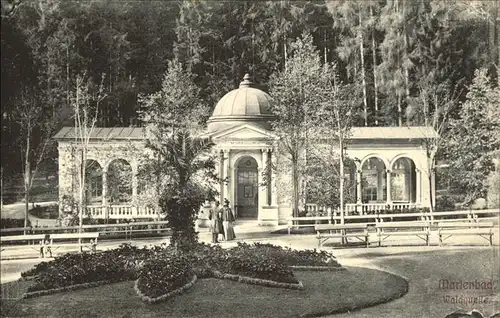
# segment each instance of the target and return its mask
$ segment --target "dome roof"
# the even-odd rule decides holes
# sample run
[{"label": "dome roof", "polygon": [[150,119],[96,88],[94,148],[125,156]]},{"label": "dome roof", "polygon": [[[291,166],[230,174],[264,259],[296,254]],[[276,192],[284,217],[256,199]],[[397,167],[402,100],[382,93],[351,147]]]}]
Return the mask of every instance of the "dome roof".
[{"label": "dome roof", "polygon": [[215,107],[214,111],[208,121],[208,128],[209,132],[215,131],[232,126],[243,123],[253,122],[262,126],[267,126],[266,122],[274,117],[270,110],[270,103],[271,97],[263,91],[254,87],[249,74],[245,74],[243,81],[240,84],[239,88],[231,91],[222,97]]}]

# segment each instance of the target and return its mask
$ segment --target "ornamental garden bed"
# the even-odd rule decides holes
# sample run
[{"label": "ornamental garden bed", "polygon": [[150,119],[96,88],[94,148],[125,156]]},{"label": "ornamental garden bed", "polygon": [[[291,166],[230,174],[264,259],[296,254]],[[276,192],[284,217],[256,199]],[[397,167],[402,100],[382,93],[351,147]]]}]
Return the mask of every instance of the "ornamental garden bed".
[{"label": "ornamental garden bed", "polygon": [[[331,313],[346,312],[389,301],[405,294],[408,287],[407,282],[399,276],[367,268],[348,267],[344,270],[332,272],[320,271],[301,271],[296,273],[297,279],[303,283],[305,288],[301,290],[270,288],[266,286],[243,284],[236,281],[212,278],[198,279],[194,286],[186,290],[180,296],[170,297],[152,306],[139,298],[134,289],[135,281],[127,281],[85,289],[44,296],[37,298],[17,300],[2,300],[3,315],[13,317],[27,316],[52,317],[85,317],[89,316],[108,317],[224,317],[231,315],[238,317],[316,317]],[[5,285],[19,284],[19,282],[13,282]]]},{"label": "ornamental garden bed", "polygon": [[[125,243],[116,249],[93,254],[68,254],[37,265],[32,269],[21,274],[24,280],[2,285],[2,309],[6,308],[7,316],[24,316],[28,315],[64,317],[89,315],[108,316],[160,316],[175,317],[184,316],[219,317],[236,310],[244,316],[267,316],[278,317],[301,316],[315,316],[372,305],[399,297],[407,291],[407,282],[398,276],[373,270],[341,267],[332,254],[325,251],[307,250],[299,251],[267,244],[251,244],[239,243],[236,247],[228,249],[206,244],[195,244],[186,254],[167,246],[158,246],[151,248],[138,248]],[[44,297],[39,301],[33,301],[32,297]],[[368,291],[370,296],[358,296]],[[11,298],[31,298],[16,301]],[[360,301],[352,301],[353,296]],[[335,306],[330,302],[335,298]]]},{"label": "ornamental garden bed", "polygon": [[270,287],[302,289],[304,285],[295,277],[292,266],[300,266],[296,269],[308,268],[310,270],[324,268],[341,269],[340,265],[330,253],[323,251],[309,250],[299,251],[267,244],[251,244],[240,243],[235,247],[230,249],[204,244],[195,244],[187,254],[166,246],[157,246],[151,249],[134,247],[126,243],[116,249],[93,254],[66,254],[51,261],[39,263],[32,269],[21,274],[23,280],[32,281],[25,297],[29,297],[94,286],[98,284],[119,282],[129,280],[137,280],[136,286],[139,296],[149,302],[166,299],[165,295],[175,295],[179,289],[184,290],[189,283],[193,281],[193,277],[206,278],[212,277],[232,280],[249,284],[259,284]]}]

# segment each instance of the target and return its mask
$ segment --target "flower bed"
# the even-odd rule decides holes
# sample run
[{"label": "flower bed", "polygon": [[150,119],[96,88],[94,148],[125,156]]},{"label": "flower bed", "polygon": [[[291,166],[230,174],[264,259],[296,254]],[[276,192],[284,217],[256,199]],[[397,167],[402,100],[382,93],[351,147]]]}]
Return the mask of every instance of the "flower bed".
[{"label": "flower bed", "polygon": [[68,286],[91,282],[104,281],[108,281],[112,282],[121,281],[133,278],[135,274],[134,270],[129,269],[124,266],[123,262],[112,257],[110,253],[102,253],[91,255],[92,254],[82,253],[84,254],[66,255],[71,257],[64,257],[63,260],[59,260],[53,265],[38,273],[35,279],[35,284],[29,287],[28,292],[51,289],[55,289]]},{"label": "flower bed", "polygon": [[137,287],[141,292],[142,295],[150,297],[152,299],[160,298],[186,285],[191,281],[193,276],[195,276],[188,258],[174,253],[169,253],[145,263],[141,269],[137,283]]},{"label": "flower bed", "polygon": [[41,296],[53,294],[61,292],[71,291],[75,290],[88,288],[95,287],[102,285],[108,284],[111,282],[107,281],[97,281],[95,282],[91,282],[61,287],[57,288],[40,290],[34,291],[29,291],[23,294],[23,298],[27,299],[28,298],[38,297]]},{"label": "flower bed", "polygon": [[332,254],[325,251],[309,250],[295,250],[269,244],[254,243],[253,245],[239,242],[237,247],[233,250],[249,250],[251,254],[260,255],[264,255],[272,257],[281,263],[290,266],[317,266],[340,267],[340,265]]},{"label": "flower bed", "polygon": [[287,265],[280,263],[277,259],[267,255],[261,255],[243,250],[235,250],[228,254],[219,268],[221,272],[242,276],[273,281],[283,283],[298,283],[298,280],[294,276],[292,270]]},{"label": "flower bed", "polygon": [[22,278],[34,277],[35,284],[29,288],[29,292],[54,289],[59,289],[64,287],[92,282],[103,281],[115,282],[124,280],[135,279],[137,275],[137,271],[148,257],[158,252],[157,250],[141,249],[127,245],[122,245],[120,248],[99,253],[93,254],[84,253],[80,254],[66,254],[48,262],[43,262],[37,265],[32,269],[21,274]]},{"label": "flower bed", "polygon": [[303,271],[338,271],[345,270],[345,268],[343,267],[319,266],[290,266],[292,270]]},{"label": "flower bed", "polygon": [[256,243],[252,245],[240,243],[236,247],[228,249],[206,244],[194,244],[187,253],[164,246],[157,246],[150,249],[138,248],[125,243],[116,249],[94,254],[67,254],[51,261],[38,264],[32,270],[22,273],[23,279],[34,278],[35,284],[28,289],[27,298],[44,294],[81,288],[91,287],[97,284],[117,282],[127,280],[136,280],[135,286],[137,294],[147,303],[154,303],[180,293],[193,285],[196,279],[213,277],[223,279],[227,279],[244,283],[283,288],[301,289],[305,286],[293,275],[293,270],[339,270],[343,269],[331,254],[324,251],[308,250],[300,251],[267,244]]},{"label": "flower bed", "polygon": [[223,273],[215,270],[213,273],[213,277],[221,279],[226,279],[240,282],[250,284],[261,285],[269,287],[274,287],[292,289],[303,289],[304,285],[300,281],[296,280],[295,282],[278,282],[273,280],[269,280],[258,278],[254,278],[245,276]]},{"label": "flower bed", "polygon": [[173,296],[178,295],[185,291],[187,289],[193,286],[194,284],[197,280],[197,276],[195,275],[194,275],[191,281],[185,285],[179,288],[160,296],[156,297],[150,297],[146,295],[140,290],[139,286],[141,285],[140,278],[136,280],[134,286],[134,291],[135,289],[137,295],[144,301],[148,303],[156,303],[167,299]]}]

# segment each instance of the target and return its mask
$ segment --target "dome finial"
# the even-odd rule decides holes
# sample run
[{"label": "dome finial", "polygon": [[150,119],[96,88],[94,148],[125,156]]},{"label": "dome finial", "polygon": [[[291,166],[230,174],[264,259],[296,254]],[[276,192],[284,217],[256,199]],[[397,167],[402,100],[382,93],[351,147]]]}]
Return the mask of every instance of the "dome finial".
[{"label": "dome finial", "polygon": [[241,82],[239,87],[241,88],[244,87],[251,87],[253,83],[252,80],[252,76],[251,78],[250,74],[246,73],[244,76],[243,81]]}]

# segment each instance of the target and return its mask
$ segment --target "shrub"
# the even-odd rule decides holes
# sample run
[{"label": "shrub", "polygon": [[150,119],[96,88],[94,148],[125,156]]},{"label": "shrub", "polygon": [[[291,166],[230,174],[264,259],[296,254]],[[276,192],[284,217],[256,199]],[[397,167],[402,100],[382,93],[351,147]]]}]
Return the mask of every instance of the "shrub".
[{"label": "shrub", "polygon": [[[19,228],[24,227],[24,219],[18,219],[6,218],[2,218],[0,224],[0,228],[4,229],[11,228]],[[31,226],[29,219],[28,220],[28,226]],[[23,233],[21,232],[20,232],[21,234]],[[15,232],[10,232],[13,233]],[[20,233],[15,233],[18,234]]]},{"label": "shrub", "polygon": [[81,254],[66,254],[56,258],[52,261],[39,263],[32,269],[25,272],[21,273],[21,277],[28,277],[35,276],[35,285],[30,288],[30,291],[58,288],[76,284],[100,281],[122,281],[136,278],[138,271],[147,259],[156,253],[161,253],[166,250],[160,247],[150,250],[146,248],[140,249],[129,244],[122,244],[119,248],[94,254],[83,253]]},{"label": "shrub", "polygon": [[287,266],[324,266],[339,267],[340,265],[332,254],[325,251],[309,250],[295,250],[270,244],[254,243],[254,245],[250,245],[245,243],[238,243],[238,246],[234,249],[246,249],[255,255],[265,255],[273,258]]},{"label": "shrub", "polygon": [[250,252],[246,250],[240,249],[227,254],[220,268],[221,272],[237,275],[286,283],[298,283],[298,280],[294,276],[292,270],[287,265],[280,263],[277,259],[267,255],[261,255]]},{"label": "shrub", "polygon": [[165,254],[160,257],[151,260],[144,265],[140,271],[139,279],[137,283],[138,287],[144,295],[154,298],[164,295],[177,289],[185,285],[190,282],[194,274],[188,258],[179,254],[171,253],[169,254]]},{"label": "shrub", "polygon": [[33,269],[22,273],[22,277],[35,277],[35,284],[29,288],[29,292],[62,288],[84,283],[87,287],[89,283],[104,282],[115,282],[134,279],[138,279],[136,285],[142,294],[152,298],[156,298],[167,294],[192,282],[193,275],[200,277],[219,277],[220,273],[241,276],[283,283],[299,284],[289,265],[340,267],[332,255],[324,251],[319,252],[314,250],[298,251],[269,244],[261,244],[257,243],[253,245],[239,243],[237,247],[226,250],[220,247],[197,243],[190,246],[189,252],[177,250],[173,247],[159,246],[150,249],[146,248],[138,248],[129,244],[123,244],[116,249],[94,254],[68,254],[58,257],[51,261],[38,264]]},{"label": "shrub", "polygon": [[488,181],[488,186],[487,201],[488,207],[489,209],[496,208],[500,207],[500,173],[498,172],[494,172],[489,176]]},{"label": "shrub", "polygon": [[456,200],[453,200],[452,197],[445,195],[443,195],[436,198],[436,211],[451,211],[455,210],[455,206]]},{"label": "shrub", "polygon": [[224,261],[228,252],[218,245],[210,245],[202,243],[198,243],[193,246],[188,254],[187,254],[194,270],[199,278],[210,277],[212,270],[220,268]]},{"label": "shrub", "polygon": [[46,219],[57,219],[59,216],[59,209],[58,205],[54,205],[46,206],[35,205],[35,207],[34,208],[30,210],[30,215],[31,214],[39,218]]}]

